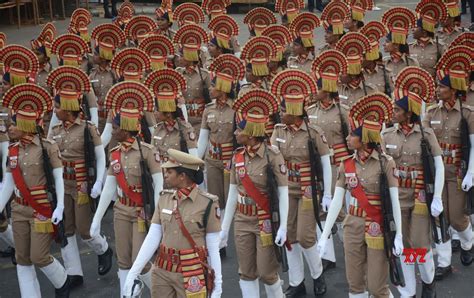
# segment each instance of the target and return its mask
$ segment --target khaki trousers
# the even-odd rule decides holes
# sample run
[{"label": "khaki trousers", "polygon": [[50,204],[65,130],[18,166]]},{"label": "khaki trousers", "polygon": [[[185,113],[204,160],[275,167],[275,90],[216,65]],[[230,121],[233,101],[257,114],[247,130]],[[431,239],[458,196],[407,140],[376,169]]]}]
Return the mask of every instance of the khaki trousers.
[{"label": "khaki trousers", "polygon": [[260,238],[260,231],[257,216],[246,216],[237,211],[235,215],[234,228],[236,250],[238,259],[240,278],[243,280],[247,280],[252,281],[258,278],[266,285],[271,285],[279,280],[278,273],[279,265],[277,261],[273,245],[263,247]]},{"label": "khaki trousers", "polygon": [[34,265],[42,268],[52,263],[53,259],[50,253],[51,244],[53,238],[51,233],[36,233],[34,227],[34,209],[29,206],[24,206],[12,201],[11,205],[12,207],[12,227],[16,253],[16,260],[19,265],[27,266]]},{"label": "khaki trousers", "polygon": [[70,180],[65,180],[64,211],[64,216],[65,234],[67,237],[72,236],[77,232],[83,240],[91,239],[90,232],[90,228],[92,221],[93,215],[90,204],[77,204],[77,199],[76,181]]},{"label": "khaki trousers", "polygon": [[470,219],[466,212],[466,193],[459,189],[458,190],[457,173],[457,169],[454,165],[448,164],[450,165],[445,165],[445,183],[443,191],[443,205],[447,219],[450,225],[458,232],[465,231],[469,225]]},{"label": "khaki trousers", "polygon": [[365,218],[349,215],[347,215],[343,223],[344,231],[344,246],[346,269],[346,274],[351,294],[356,294],[363,293],[367,290],[374,298],[383,297],[389,297],[388,274],[389,268],[388,261],[383,250],[379,250],[368,248],[365,239]]},{"label": "khaki trousers", "polygon": [[[131,268],[137,256],[141,246],[146,236],[146,232],[138,232],[137,213],[137,208],[124,205],[117,200],[114,206],[114,226],[116,250],[118,264],[118,268],[126,270]],[[146,272],[149,270],[149,266],[143,270]]]},{"label": "khaki trousers", "polygon": [[312,247],[316,242],[316,219],[315,219],[312,201],[308,201],[303,204],[303,199],[302,197],[290,194],[289,197],[289,208],[287,230],[287,236],[289,243],[294,243],[298,242],[305,249]]},{"label": "khaki trousers", "polygon": [[181,298],[186,297],[183,278],[182,273],[170,272],[162,269],[153,265],[151,278],[152,282],[151,295],[152,297],[169,298]]},{"label": "khaki trousers", "polygon": [[223,161],[206,158],[207,180],[207,191],[212,194],[218,196],[220,208],[223,209],[225,208],[229,188],[230,178],[229,173],[225,173]]},{"label": "khaki trousers", "polygon": [[407,248],[426,248],[429,250],[431,246],[431,226],[429,213],[425,215],[414,213],[415,199],[415,190],[412,188],[399,188],[400,200],[402,219],[402,228],[404,247]]}]

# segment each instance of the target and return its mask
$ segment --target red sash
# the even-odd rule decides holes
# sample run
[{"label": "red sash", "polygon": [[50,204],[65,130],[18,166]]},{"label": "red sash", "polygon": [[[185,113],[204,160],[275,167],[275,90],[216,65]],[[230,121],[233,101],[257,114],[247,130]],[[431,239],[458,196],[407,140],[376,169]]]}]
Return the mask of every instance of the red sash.
[{"label": "red sash", "polygon": [[31,192],[28,188],[24,179],[22,175],[22,172],[20,168],[18,160],[19,150],[19,145],[15,146],[11,146],[9,149],[9,158],[10,160],[9,164],[11,171],[15,184],[22,196],[28,203],[28,205],[32,207],[36,212],[47,218],[52,218],[52,210],[50,204],[40,204],[32,197]]},{"label": "red sash", "polygon": [[366,212],[367,216],[382,226],[382,215],[380,210],[370,204],[366,194],[363,188],[356,175],[356,168],[354,159],[350,158],[344,161],[345,173],[348,174],[353,174],[357,184],[355,187],[351,187],[351,195],[356,198],[362,209]]},{"label": "red sash", "polygon": [[259,190],[256,187],[248,175],[245,167],[245,163],[244,150],[235,154],[235,164],[237,172],[244,188],[246,192],[256,203],[259,207],[269,214],[270,214],[269,198],[268,198],[267,194],[263,193]]},{"label": "red sash", "polygon": [[118,161],[112,165],[114,174],[116,176],[117,182],[119,186],[128,198],[134,202],[137,206],[142,207],[143,205],[142,197],[141,193],[134,192],[129,186],[126,179],[123,169],[120,162],[121,160],[121,153],[119,149],[111,153],[112,161]]}]

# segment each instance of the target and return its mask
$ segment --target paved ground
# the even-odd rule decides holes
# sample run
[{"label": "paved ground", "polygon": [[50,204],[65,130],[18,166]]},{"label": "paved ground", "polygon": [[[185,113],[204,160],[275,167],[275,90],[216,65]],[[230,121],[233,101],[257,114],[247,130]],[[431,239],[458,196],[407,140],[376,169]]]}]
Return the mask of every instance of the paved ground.
[{"label": "paved ground", "polygon": [[[97,257],[84,245],[80,244],[81,254],[85,276],[85,285],[72,293],[72,297],[110,297],[119,295],[118,289],[117,268],[115,263],[110,273],[104,277],[100,277],[97,273]],[[454,273],[444,281],[437,284],[438,297],[474,297],[474,265],[467,268],[460,265],[459,254],[454,254],[453,259]],[[325,274],[328,287],[327,297],[347,297],[348,287],[345,276],[342,243],[336,240],[336,247],[337,267]],[[237,261],[235,255],[234,243],[229,240],[228,256],[223,262],[224,293],[222,297],[241,297],[238,282],[238,274]],[[15,268],[7,259],[0,259],[0,297],[20,297]],[[14,26],[0,25],[0,30],[8,35],[8,43],[16,43],[25,45],[40,32],[42,26],[23,26],[20,31]],[[414,9],[417,2],[402,1],[398,2],[384,0],[382,1],[376,0],[377,4],[382,10],[367,13],[366,20],[378,20],[383,12],[389,7],[402,5]],[[103,221],[103,233],[107,236],[112,247],[114,246],[112,212],[108,212]],[[43,274],[38,271],[38,275],[44,297],[53,297],[54,293],[51,285]],[[248,32],[242,22],[244,14],[232,14],[240,25],[241,31],[239,42],[243,45],[249,36]],[[62,33],[66,31],[69,20],[55,22],[59,32]],[[306,286],[309,293],[308,297],[313,297],[311,289],[312,284],[308,269],[306,269]],[[323,39],[323,31],[316,31],[316,38],[318,45]],[[93,26],[109,21],[103,19],[95,18],[93,22]],[[54,245],[55,256],[60,259],[59,248]],[[469,15],[463,17],[463,23],[468,26]],[[418,276],[418,294],[421,294],[421,282]],[[280,275],[285,281],[285,289],[287,285],[287,274]],[[392,291],[397,298],[398,292],[392,288]],[[260,293],[264,294],[264,289],[262,285]]]}]

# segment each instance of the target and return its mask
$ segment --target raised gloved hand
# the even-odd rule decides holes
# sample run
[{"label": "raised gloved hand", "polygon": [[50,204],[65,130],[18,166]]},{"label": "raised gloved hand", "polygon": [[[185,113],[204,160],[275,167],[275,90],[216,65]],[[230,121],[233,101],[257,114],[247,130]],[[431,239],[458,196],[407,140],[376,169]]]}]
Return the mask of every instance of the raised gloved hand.
[{"label": "raised gloved hand", "polygon": [[326,248],[327,243],[327,239],[323,239],[323,237],[321,237],[318,241],[317,245],[317,249],[319,253],[320,256],[324,255]]},{"label": "raised gloved hand", "polygon": [[100,235],[101,223],[98,221],[94,219],[91,224],[90,231],[90,235],[92,238],[96,237]]},{"label": "raised gloved hand", "polygon": [[102,181],[98,180],[97,179],[93,186],[91,192],[91,197],[95,199],[96,198],[101,194],[102,190]]},{"label": "raised gloved hand", "polygon": [[332,201],[332,196],[328,194],[324,194],[322,200],[322,209],[324,212],[328,212],[329,209]]},{"label": "raised gloved hand", "polygon": [[60,206],[57,206],[53,212],[51,219],[52,223],[56,225],[63,219],[63,215],[64,207]]},{"label": "raised gloved hand", "polygon": [[465,192],[469,191],[473,184],[472,181],[473,177],[471,173],[469,172],[467,172],[462,182],[462,190]]},{"label": "raised gloved hand", "polygon": [[277,234],[275,238],[275,244],[281,247],[282,246],[283,246],[286,241],[287,237],[286,236],[287,232],[286,227],[281,227],[281,225],[277,232]]},{"label": "raised gloved hand", "polygon": [[228,237],[228,232],[225,230],[221,230],[220,234],[219,235],[220,239],[219,248],[222,248],[227,247]]},{"label": "raised gloved hand", "polygon": [[438,217],[444,209],[441,197],[437,196],[434,196],[431,205],[431,215],[434,217]]},{"label": "raised gloved hand", "polygon": [[402,234],[397,233],[395,238],[394,241],[394,245],[393,252],[397,257],[402,255],[404,247],[403,242],[403,238]]}]

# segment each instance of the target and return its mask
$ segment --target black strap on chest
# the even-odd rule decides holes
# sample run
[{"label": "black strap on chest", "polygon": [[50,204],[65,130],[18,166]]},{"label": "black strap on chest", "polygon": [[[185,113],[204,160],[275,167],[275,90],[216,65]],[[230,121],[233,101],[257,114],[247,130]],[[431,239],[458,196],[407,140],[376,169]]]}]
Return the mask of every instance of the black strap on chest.
[{"label": "black strap on chest", "polygon": [[199,227],[201,228],[207,228],[207,227],[209,216],[213,202],[210,198],[209,201],[209,202],[206,208],[205,212],[203,216],[203,225]]}]

